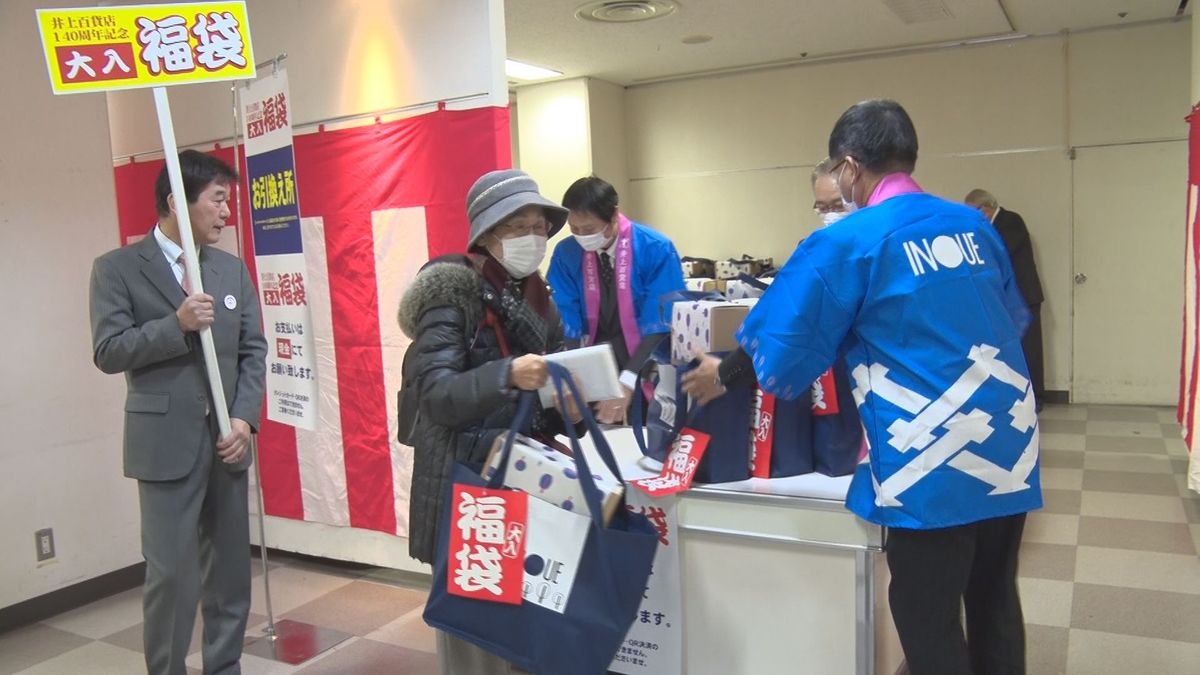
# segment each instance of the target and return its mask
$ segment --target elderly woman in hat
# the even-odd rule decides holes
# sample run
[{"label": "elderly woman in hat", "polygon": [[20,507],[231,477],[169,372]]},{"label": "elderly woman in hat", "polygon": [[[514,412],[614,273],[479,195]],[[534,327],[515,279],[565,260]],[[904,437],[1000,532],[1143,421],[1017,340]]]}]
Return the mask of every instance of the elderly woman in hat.
[{"label": "elderly woman in hat", "polygon": [[[410,556],[428,563],[434,558],[446,482],[456,461],[483,463],[495,439],[513,423],[519,391],[536,391],[548,381],[548,369],[543,355],[563,349],[563,331],[560,315],[538,270],[546,251],[547,239],[563,227],[568,211],[540,195],[533,179],[519,170],[501,170],[482,175],[468,192],[469,255],[441,256],[421,269],[402,299],[398,317],[402,329],[413,341],[404,360],[405,392],[415,389],[418,401],[413,437],[415,452],[410,501]],[[508,673],[508,663],[469,644],[439,631],[438,650],[443,673]],[[576,424],[581,418],[572,401],[563,412],[538,407],[524,434],[549,440],[565,430],[564,415]]]}]

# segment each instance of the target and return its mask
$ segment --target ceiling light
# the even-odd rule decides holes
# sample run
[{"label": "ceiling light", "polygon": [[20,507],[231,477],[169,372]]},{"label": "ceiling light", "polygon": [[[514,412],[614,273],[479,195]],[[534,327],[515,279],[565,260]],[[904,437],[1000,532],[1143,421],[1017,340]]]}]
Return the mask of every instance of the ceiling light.
[{"label": "ceiling light", "polygon": [[546,79],[561,76],[562,72],[510,59],[506,59],[506,76],[516,80],[529,81]]},{"label": "ceiling light", "polygon": [[675,12],[679,5],[673,0],[601,0],[587,3],[576,10],[575,15],[579,20],[609,23],[627,23],[645,21],[665,17]]},{"label": "ceiling light", "polygon": [[955,18],[954,13],[948,8],[943,0],[880,0],[889,9],[904,23],[909,25],[917,23],[923,23],[951,19]]}]

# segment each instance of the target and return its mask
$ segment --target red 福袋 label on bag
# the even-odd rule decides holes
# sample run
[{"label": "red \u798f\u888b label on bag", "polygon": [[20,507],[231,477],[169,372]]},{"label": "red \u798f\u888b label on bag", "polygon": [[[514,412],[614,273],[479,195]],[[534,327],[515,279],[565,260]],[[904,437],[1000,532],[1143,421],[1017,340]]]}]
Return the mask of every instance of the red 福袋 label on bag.
[{"label": "red \u798f\u888b label on bag", "polygon": [[683,491],[689,488],[710,441],[709,435],[685,427],[681,431],[665,461],[659,476],[629,481],[632,486],[652,497],[658,497]]},{"label": "red \u798f\u888b label on bag", "polygon": [[455,483],[452,492],[447,581],[449,594],[476,599],[507,604],[520,604],[522,600],[526,533],[528,514],[527,493],[513,490],[494,490]]},{"label": "red \u798f\u888b label on bag", "polygon": [[821,375],[812,385],[812,413],[819,416],[839,414],[839,409],[836,385],[832,368]]},{"label": "red \u798f\u888b label on bag", "polygon": [[755,393],[752,416],[750,469],[752,477],[770,478],[771,457],[774,438],[774,422],[776,397],[758,388]]}]

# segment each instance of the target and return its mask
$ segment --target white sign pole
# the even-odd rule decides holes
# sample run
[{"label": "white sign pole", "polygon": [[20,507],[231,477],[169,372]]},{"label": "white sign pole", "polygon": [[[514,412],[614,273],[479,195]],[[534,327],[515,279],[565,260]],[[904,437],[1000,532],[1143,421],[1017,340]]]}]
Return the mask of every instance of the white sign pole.
[{"label": "white sign pole", "polygon": [[[174,198],[176,217],[188,275],[194,293],[203,293],[202,278],[192,232],[185,189],[183,184],[166,87],[153,87],[155,102],[171,189]],[[219,370],[215,348],[210,328],[205,326],[199,333],[212,396],[214,412],[217,416],[219,430],[222,440],[231,434],[231,425]]]}]

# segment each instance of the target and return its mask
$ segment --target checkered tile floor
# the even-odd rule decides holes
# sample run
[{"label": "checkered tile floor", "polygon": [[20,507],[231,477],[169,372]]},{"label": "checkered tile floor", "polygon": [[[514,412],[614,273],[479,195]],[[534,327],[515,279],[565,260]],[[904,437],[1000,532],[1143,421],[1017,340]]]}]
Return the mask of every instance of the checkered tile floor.
[{"label": "checkered tile floor", "polygon": [[[1046,508],[1029,516],[1022,553],[1021,586],[1028,631],[1028,672],[1032,675],[1195,675],[1200,669],[1200,497],[1185,490],[1187,454],[1171,409],[1086,406],[1048,406],[1042,414],[1042,471]],[[421,620],[425,591],[414,577],[384,570],[276,556],[271,579],[276,618],[299,620],[348,633],[354,637],[309,662],[295,668],[247,654],[242,663],[246,675],[402,673],[420,675],[437,673],[433,633]],[[0,635],[0,674],[142,673],[140,589],[133,589],[40,623]],[[265,621],[261,579],[256,577],[249,635],[260,636]],[[198,651],[188,661],[199,673]]]},{"label": "checkered tile floor", "polygon": [[[418,576],[386,570],[277,554],[271,557],[272,606],[278,620],[291,619],[346,633],[352,637],[314,659],[295,667],[246,653],[241,662],[245,675],[366,675],[374,673],[432,675],[438,672],[433,631],[420,618],[428,588]],[[142,649],[141,588],[129,590],[31,626],[0,635],[0,675],[133,674],[145,671]],[[248,638],[262,636],[267,622],[259,560],[255,560],[252,611],[247,630]],[[200,624],[196,623],[188,673],[201,673],[199,646]]]},{"label": "checkered tile floor", "polygon": [[1028,635],[1028,664],[1031,675],[1200,674],[1200,495],[1186,490],[1187,452],[1171,409],[1093,406],[1048,406],[1041,415],[1044,509],[1029,515],[1022,550],[1020,581]]}]

